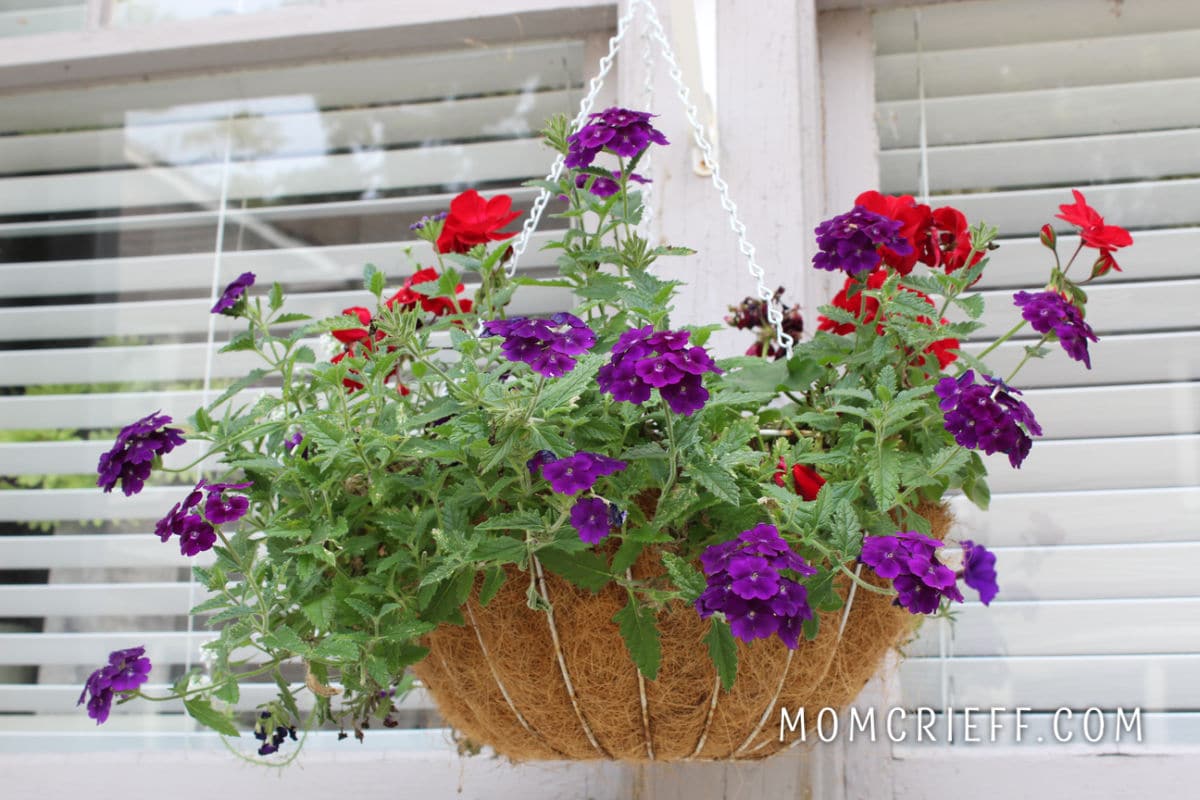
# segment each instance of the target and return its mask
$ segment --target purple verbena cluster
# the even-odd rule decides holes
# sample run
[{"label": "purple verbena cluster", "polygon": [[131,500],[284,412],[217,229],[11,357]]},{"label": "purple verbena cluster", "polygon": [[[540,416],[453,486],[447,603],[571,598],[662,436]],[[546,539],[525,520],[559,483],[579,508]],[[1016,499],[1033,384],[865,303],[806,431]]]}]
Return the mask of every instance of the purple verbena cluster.
[{"label": "purple verbena cluster", "polygon": [[96,721],[97,725],[104,723],[108,718],[114,698],[114,693],[135,690],[147,681],[152,667],[150,659],[145,657],[145,647],[136,647],[128,649],[110,652],[108,664],[92,672],[87,681],[76,705],[84,704],[86,698],[88,716]]},{"label": "purple verbena cluster", "polygon": [[[178,536],[182,555],[190,557],[211,549],[218,537],[213,526],[236,521],[246,514],[249,506],[249,499],[243,495],[232,495],[226,499],[222,493],[231,490],[243,490],[250,487],[251,483],[230,484],[226,483],[209,484],[202,478],[185,499],[174,505],[167,515],[156,523],[155,533],[165,544],[173,535]],[[203,514],[196,510],[206,494]]]},{"label": "purple verbena cluster", "polygon": [[795,649],[798,645],[804,621],[813,618],[814,613],[809,605],[806,587],[783,573],[788,572],[804,577],[815,575],[817,571],[794,553],[773,525],[760,524],[739,534],[737,539],[708,547],[700,557],[708,586],[694,603],[703,620],[721,612],[728,620],[734,637],[746,642],[777,635],[789,649]]},{"label": "purple verbena cluster", "polygon": [[940,541],[913,531],[886,536],[867,536],[864,540],[860,560],[875,571],[881,578],[891,579],[898,595],[893,604],[905,607],[911,614],[930,614],[937,610],[943,598],[962,603],[963,597],[957,586],[957,577],[955,572],[938,561],[936,551],[941,545]]},{"label": "purple verbena cluster", "polygon": [[302,430],[296,430],[293,434],[285,439],[283,443],[283,446],[286,453],[290,454],[304,441],[304,435]]},{"label": "purple verbena cluster", "polygon": [[902,256],[912,253],[912,247],[901,232],[904,223],[867,210],[862,206],[856,205],[851,211],[834,217],[821,223],[815,230],[819,252],[812,257],[815,268],[830,271],[840,270],[854,277],[873,270],[881,263],[880,246],[887,248]]},{"label": "purple verbena cluster", "polygon": [[1013,468],[1019,468],[1032,447],[1032,436],[1040,436],[1042,431],[1029,407],[1017,397],[1020,391],[1007,386],[1002,380],[983,374],[984,383],[976,384],[974,370],[968,370],[956,379],[948,376],[941,379],[935,386],[935,392],[941,400],[939,405],[944,414],[944,426],[954,437],[956,442],[963,447],[982,450],[989,455],[998,452],[1006,453]]},{"label": "purple verbena cluster", "polygon": [[295,726],[276,725],[273,731],[269,729],[268,721],[273,717],[270,711],[262,711],[255,725],[254,732],[255,738],[263,743],[257,751],[260,756],[266,756],[276,752],[288,737],[293,741],[299,740]]},{"label": "purple verbena cluster", "polygon": [[649,122],[656,115],[616,107],[612,107],[600,112],[591,114],[587,124],[567,139],[568,153],[565,159],[565,166],[572,169],[586,168],[591,165],[597,155],[605,149],[623,158],[631,159],[637,156],[647,148],[651,142],[661,145],[670,144],[664,135]]},{"label": "purple verbena cluster", "polygon": [[416,222],[409,226],[409,231],[418,231],[422,230],[431,223],[444,221],[448,216],[448,212],[443,211],[435,215],[427,215],[423,216]]},{"label": "purple verbena cluster", "polygon": [[962,546],[964,559],[962,575],[965,583],[979,593],[981,602],[985,605],[989,605],[991,601],[998,593],[997,575],[995,568],[996,556],[983,546],[975,543],[971,540],[962,540]]},{"label": "purple verbena cluster", "polygon": [[234,279],[224,290],[221,296],[212,308],[211,313],[218,313],[233,316],[237,315],[239,303],[243,298],[247,289],[255,283],[256,277],[254,273],[246,272]]},{"label": "purple verbena cluster", "polygon": [[595,344],[595,334],[582,320],[572,314],[560,312],[547,319],[520,317],[484,322],[483,327],[487,335],[504,337],[501,350],[510,361],[528,363],[534,372],[547,377],[560,377],[573,369],[577,363],[575,357],[584,353]]},{"label": "purple verbena cluster", "polygon": [[[556,458],[552,452],[543,450],[539,452],[526,463],[532,476],[541,476],[549,482],[553,490],[561,494],[571,495],[590,490],[601,477],[623,470],[627,466],[626,462],[585,451],[579,451],[565,458]],[[624,523],[625,513],[616,506],[598,497],[579,498],[570,510],[570,519],[583,541],[594,544],[606,537],[612,527],[618,527]]]},{"label": "purple verbena cluster", "polygon": [[1056,335],[1064,350],[1070,358],[1084,363],[1087,368],[1091,369],[1088,340],[1098,343],[1099,339],[1078,308],[1056,292],[1048,290],[1036,293],[1020,291],[1014,295],[1014,303],[1022,309],[1022,315],[1036,331],[1043,334],[1052,333]]},{"label": "purple verbena cluster", "polygon": [[689,415],[703,408],[710,395],[701,382],[705,372],[722,373],[703,347],[689,345],[689,331],[654,331],[651,325],[640,328],[630,330],[621,335],[613,349],[610,363],[600,368],[597,378],[601,391],[612,395],[615,400],[641,404],[650,398],[652,388],[657,388],[673,413]]},{"label": "purple verbena cluster", "polygon": [[[589,180],[593,180],[589,190],[593,195],[603,198],[616,194],[620,189],[620,183],[622,172],[611,172],[611,177],[599,176],[589,173],[581,173],[576,176],[575,183],[577,188],[585,188]],[[631,173],[628,179],[633,182],[647,184],[650,180],[636,173]]]},{"label": "purple verbena cluster", "polygon": [[181,428],[165,427],[172,422],[172,417],[155,412],[127,426],[120,431],[112,448],[99,458],[97,485],[109,493],[119,482],[125,495],[130,496],[140,492],[150,475],[155,457],[169,453],[176,447],[185,444]]}]

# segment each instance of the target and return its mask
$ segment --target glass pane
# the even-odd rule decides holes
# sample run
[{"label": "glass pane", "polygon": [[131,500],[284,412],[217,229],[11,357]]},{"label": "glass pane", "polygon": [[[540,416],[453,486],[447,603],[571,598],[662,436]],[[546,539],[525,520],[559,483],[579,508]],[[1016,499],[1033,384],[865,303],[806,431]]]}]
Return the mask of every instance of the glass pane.
[{"label": "glass pane", "polygon": [[289,6],[319,5],[322,0],[114,0],[109,21],[110,26],[120,28],[167,22],[175,22],[222,16],[258,13]]},{"label": "glass pane", "polygon": [[0,37],[31,35],[84,29],[87,24],[87,2],[79,0],[0,0]]}]

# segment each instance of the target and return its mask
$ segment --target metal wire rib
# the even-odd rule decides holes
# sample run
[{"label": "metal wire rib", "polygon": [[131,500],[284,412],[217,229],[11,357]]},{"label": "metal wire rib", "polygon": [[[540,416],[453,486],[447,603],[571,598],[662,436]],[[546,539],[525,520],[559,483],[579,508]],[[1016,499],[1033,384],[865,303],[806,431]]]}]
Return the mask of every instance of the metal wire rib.
[{"label": "metal wire rib", "polygon": [[[653,0],[631,0],[628,10],[618,21],[617,33],[609,40],[609,52],[600,60],[597,74],[591,80],[588,94],[581,100],[580,109],[571,127],[575,130],[584,122],[594,103],[632,21],[640,10],[644,10],[646,21],[650,27],[650,36],[659,43],[661,55],[669,67],[669,74],[674,82],[696,142],[711,170],[711,182],[720,195],[721,206],[729,216],[731,230],[737,235],[739,251],[746,257],[749,271],[756,282],[756,294],[764,302],[768,318],[776,332],[777,339],[790,359],[795,340],[783,330],[783,316],[775,301],[774,294],[766,284],[764,271],[757,261],[755,247],[748,241],[746,225],[740,219],[737,206],[730,197],[728,184],[721,176],[715,149],[708,139],[697,108],[690,100],[690,90],[685,83],[673,49],[663,27]],[[506,267],[506,273],[510,278],[515,275],[519,258],[525,251],[551,197],[550,190],[542,188],[513,246],[513,254]],[[560,153],[546,178],[547,182],[558,182],[564,168],[564,158]]]},{"label": "metal wire rib", "polygon": [[567,668],[554,618],[553,608],[547,591],[543,568],[539,560],[535,555],[532,559],[535,570],[538,593],[547,605],[546,613],[553,644],[563,680],[574,711],[588,740],[595,750],[605,758],[612,759],[612,755],[604,748],[598,742],[580,707],[575,689]]},{"label": "metal wire rib", "polygon": [[[645,679],[636,663],[634,667],[638,680],[641,712],[644,737],[648,759],[654,761],[655,757],[650,729],[647,697]],[[627,579],[632,583],[633,579],[632,568],[627,568],[626,573]]]}]

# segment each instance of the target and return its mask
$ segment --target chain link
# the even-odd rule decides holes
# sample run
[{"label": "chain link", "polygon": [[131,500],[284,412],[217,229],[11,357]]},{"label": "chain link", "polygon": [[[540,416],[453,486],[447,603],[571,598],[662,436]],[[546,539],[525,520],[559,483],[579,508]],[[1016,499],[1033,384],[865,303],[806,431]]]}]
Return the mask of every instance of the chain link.
[{"label": "chain link", "polygon": [[[673,49],[652,0],[631,0],[626,14],[619,19],[616,33],[609,41],[609,52],[600,60],[597,74],[591,80],[588,94],[582,100],[571,129],[578,129],[590,112],[630,25],[640,8],[644,9],[646,22],[649,26],[649,36],[659,43],[661,56],[666,63],[693,132],[694,139],[711,171],[711,182],[720,195],[721,207],[729,214],[730,227],[737,237],[739,251],[746,257],[749,272],[756,282],[757,295],[766,305],[768,320],[775,328],[777,339],[788,357],[792,357],[794,338],[783,330],[783,316],[774,295],[765,282],[765,272],[757,262],[756,249],[748,240],[746,227],[740,218],[737,206],[730,197],[728,184],[721,176],[715,149],[708,139],[696,105],[690,101],[690,90],[685,83]],[[533,204],[530,214],[513,246],[513,254],[506,268],[508,277],[515,275],[518,260],[525,250],[551,196],[551,191],[543,189]],[[559,154],[546,180],[553,183],[560,179],[564,166],[564,156]],[[646,90],[652,92],[652,80],[646,77]],[[648,45],[642,57],[647,60]]]}]

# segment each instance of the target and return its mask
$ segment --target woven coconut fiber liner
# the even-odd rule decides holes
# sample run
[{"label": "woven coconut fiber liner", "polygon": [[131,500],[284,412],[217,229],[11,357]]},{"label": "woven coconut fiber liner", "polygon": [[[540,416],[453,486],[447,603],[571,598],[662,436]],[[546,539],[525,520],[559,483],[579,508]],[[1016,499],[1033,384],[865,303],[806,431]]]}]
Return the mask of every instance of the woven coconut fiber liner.
[{"label": "woven coconut fiber liner", "polygon": [[[842,611],[822,613],[819,637],[791,652],[776,638],[739,644],[736,685],[728,692],[720,687],[704,641],[709,625],[687,604],[675,603],[659,613],[663,660],[656,681],[641,679],[612,618],[627,602],[624,590],[612,585],[594,595],[550,574],[524,573],[512,569],[504,586],[485,608],[473,596],[464,608],[464,626],[443,625],[427,637],[430,654],[413,669],[433,696],[445,720],[474,744],[487,746],[514,761],[616,759],[633,761],[756,760],[775,754],[792,743],[778,741],[780,707],[793,714],[804,707],[810,726],[822,707],[842,708],[852,701],[878,669],[886,654],[912,634],[915,618],[883,594],[857,590],[841,635]],[[951,519],[943,507],[921,508],[938,540],[944,537]],[[553,607],[552,615],[529,609],[525,595],[531,580]],[[635,576],[647,574],[648,560],[634,567]]]}]

